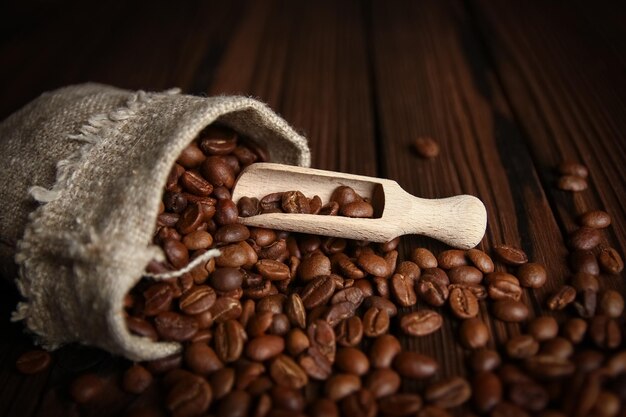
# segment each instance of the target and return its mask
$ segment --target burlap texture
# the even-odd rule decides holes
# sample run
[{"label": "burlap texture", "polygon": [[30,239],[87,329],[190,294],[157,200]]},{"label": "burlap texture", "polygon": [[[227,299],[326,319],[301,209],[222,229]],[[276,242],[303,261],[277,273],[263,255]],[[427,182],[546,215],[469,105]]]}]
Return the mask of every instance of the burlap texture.
[{"label": "burlap texture", "polygon": [[133,360],[149,360],[175,353],[181,348],[178,343],[156,343],[130,334],[125,327],[122,304],[125,294],[136,284],[149,261],[163,256],[161,249],[151,244],[159,203],[168,174],[179,154],[203,128],[216,120],[268,146],[273,161],[306,166],[310,165],[310,154],[305,140],[265,105],[250,98],[225,96],[205,98],[178,94],[177,90],[161,93],[131,92],[97,84],[83,84],[44,94],[0,124],[0,174],[3,180],[0,186],[0,212],[1,262],[5,265],[13,265],[13,255],[19,268],[18,288],[25,299],[14,314],[14,320],[25,320],[27,328],[35,334],[39,343],[51,349],[72,341],[97,346]]}]

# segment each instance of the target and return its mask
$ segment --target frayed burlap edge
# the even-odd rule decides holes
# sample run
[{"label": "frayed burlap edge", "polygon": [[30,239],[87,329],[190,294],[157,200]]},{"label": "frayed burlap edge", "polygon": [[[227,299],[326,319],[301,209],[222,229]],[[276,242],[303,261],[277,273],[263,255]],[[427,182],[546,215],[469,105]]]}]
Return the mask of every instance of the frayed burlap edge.
[{"label": "frayed burlap edge", "polygon": [[[44,204],[31,213],[15,259],[19,266],[18,288],[26,300],[20,303],[12,319],[23,320],[44,347],[52,349],[69,342],[78,342],[99,347],[134,360],[151,360],[178,352],[181,346],[176,343],[155,343],[145,338],[132,335],[127,331],[122,307],[125,294],[139,281],[148,262],[153,259],[164,259],[160,248],[149,244],[149,237],[153,232],[160,198],[169,170],[180,153],[204,127],[218,119],[244,134],[266,143],[275,161],[309,166],[310,156],[306,141],[262,103],[246,97],[224,97],[204,98],[176,95],[178,91],[172,90],[165,93],[152,94],[139,92],[131,96],[126,105],[108,113],[92,116],[79,132],[68,135],[67,139],[85,142],[74,154],[58,163],[57,180],[51,189],[34,186],[29,189],[33,197]],[[80,215],[73,219],[67,230],[50,230],[51,221],[64,214],[59,212],[64,206],[60,201],[77,196],[80,201],[81,174],[90,171],[86,166],[98,160],[97,148],[124,128],[133,131],[133,120],[141,115],[145,120],[152,113],[186,106],[193,116],[178,129],[173,129],[174,134],[166,152],[160,156],[154,170],[153,195],[146,197],[145,218],[134,224],[152,225],[143,230],[132,230],[127,236],[118,230],[113,233],[106,227],[98,229],[86,223]],[[126,246],[129,242],[133,247],[119,248],[120,235]],[[217,256],[219,251],[210,251],[203,258]],[[289,141],[290,147],[280,146]],[[103,286],[94,290],[93,285]],[[182,110],[182,118],[188,115]]]}]

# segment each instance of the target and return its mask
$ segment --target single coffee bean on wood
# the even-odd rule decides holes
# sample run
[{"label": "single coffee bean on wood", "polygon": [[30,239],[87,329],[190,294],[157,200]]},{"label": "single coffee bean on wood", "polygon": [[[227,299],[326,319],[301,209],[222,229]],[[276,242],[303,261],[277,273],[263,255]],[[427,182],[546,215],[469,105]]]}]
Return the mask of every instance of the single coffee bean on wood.
[{"label": "single coffee bean on wood", "polygon": [[609,247],[602,250],[599,255],[599,262],[602,270],[610,274],[618,274],[622,272],[624,268],[624,263],[620,254],[613,248]]},{"label": "single coffee bean on wood", "polygon": [[439,144],[433,139],[429,137],[419,137],[412,140],[412,145],[413,149],[417,154],[419,156],[427,159],[434,158],[439,155],[440,149]]},{"label": "single coffee bean on wood", "polygon": [[607,212],[600,210],[591,210],[587,212],[580,216],[579,221],[580,225],[599,229],[608,227],[611,223],[611,216]]},{"label": "single coffee bean on wood", "polygon": [[545,283],[547,279],[547,273],[545,268],[541,264],[528,262],[522,265],[518,268],[517,273],[521,286],[532,288],[541,288]]},{"label": "single coffee bean on wood", "polygon": [[574,249],[585,250],[590,250],[596,247],[601,241],[602,237],[601,232],[597,229],[583,226],[575,231],[570,235],[569,245]]},{"label": "single coffee bean on wood", "polygon": [[47,370],[51,362],[51,356],[48,352],[41,350],[31,350],[20,355],[16,361],[16,367],[19,372],[26,375],[36,374]]},{"label": "single coffee bean on wood", "polygon": [[528,262],[528,258],[525,252],[521,249],[506,245],[499,245],[494,248],[494,251],[498,259],[502,262],[508,265],[520,265]]}]

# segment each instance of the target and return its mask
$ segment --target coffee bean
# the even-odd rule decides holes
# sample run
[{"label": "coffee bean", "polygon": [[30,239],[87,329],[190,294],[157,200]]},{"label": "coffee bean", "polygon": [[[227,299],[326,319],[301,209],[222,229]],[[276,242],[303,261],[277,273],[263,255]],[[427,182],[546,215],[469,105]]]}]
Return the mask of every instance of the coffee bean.
[{"label": "coffee bean", "polygon": [[335,359],[336,347],[336,343],[335,334],[331,326],[326,321],[320,320],[316,320],[310,324],[307,329],[307,334],[311,343],[311,346],[319,350],[320,353],[327,358],[330,363],[333,363]]},{"label": "coffee bean", "polygon": [[539,351],[539,343],[530,335],[525,334],[521,334],[513,337],[509,339],[506,343],[506,351],[509,357],[517,359],[521,359],[533,356]]},{"label": "coffee bean", "polygon": [[176,416],[185,416],[198,415],[208,410],[212,400],[212,393],[210,385],[202,378],[193,375],[187,377],[181,378],[170,390],[165,400],[165,403],[169,411]]},{"label": "coffee bean", "polygon": [[507,322],[520,322],[526,320],[529,314],[529,310],[527,306],[523,302],[519,301],[511,300],[500,300],[493,303],[493,309],[492,309],[494,316],[500,320]]},{"label": "coffee bean", "polygon": [[600,306],[601,312],[609,317],[617,319],[621,316],[624,310],[624,300],[621,294],[614,290],[607,290],[601,295]]},{"label": "coffee bean", "polygon": [[105,385],[103,379],[97,375],[92,373],[87,373],[76,378],[70,385],[69,392],[72,399],[79,404],[85,404],[91,402],[100,396]]},{"label": "coffee bean", "polygon": [[374,214],[374,210],[372,205],[365,201],[356,201],[351,203],[346,204],[340,207],[340,214],[347,217],[356,218],[372,218]]},{"label": "coffee bean", "polygon": [[186,364],[194,373],[202,375],[210,374],[218,370],[223,368],[223,364],[213,349],[203,342],[194,342],[187,347],[184,352],[184,359]]},{"label": "coffee bean", "polygon": [[528,325],[528,330],[529,334],[533,336],[537,341],[543,341],[551,339],[557,336],[558,330],[558,326],[557,322],[553,317],[549,316],[541,316],[533,319]]},{"label": "coffee bean", "polygon": [[250,237],[250,233],[249,229],[245,226],[241,224],[235,223],[230,224],[226,224],[220,227],[215,233],[214,237],[216,242],[221,243],[237,243],[245,240]]},{"label": "coffee bean", "polygon": [[350,347],[339,348],[336,354],[335,364],[339,370],[348,373],[361,376],[368,372],[370,365],[369,360],[365,354],[361,350]]},{"label": "coffee bean", "polygon": [[484,252],[478,249],[473,248],[466,251],[467,257],[475,267],[479,269],[483,274],[487,274],[494,271],[494,264],[491,258]]},{"label": "coffee bean", "polygon": [[215,322],[220,323],[224,322],[228,320],[234,320],[239,318],[242,312],[242,307],[240,301],[236,299],[229,297],[218,297],[213,305],[209,310],[211,313]]},{"label": "coffee bean", "polygon": [[333,401],[327,398],[316,398],[309,407],[308,414],[311,417],[340,417],[339,410],[337,404]]},{"label": "coffee bean", "polygon": [[247,336],[243,327],[238,321],[230,319],[218,324],[215,330],[214,339],[215,352],[220,360],[226,363],[235,362],[242,354],[247,337]]},{"label": "coffee bean", "polygon": [[272,335],[264,335],[252,339],[246,343],[246,355],[253,360],[261,362],[274,357],[283,352],[285,345],[285,341],[283,337]]},{"label": "coffee bean", "polygon": [[20,355],[16,361],[16,367],[19,372],[26,375],[33,375],[44,371],[49,368],[51,361],[51,356],[48,352],[41,350],[31,350]]},{"label": "coffee bean", "polygon": [[465,265],[463,266],[458,266],[452,268],[447,272],[451,283],[456,284],[480,284],[483,278],[482,272],[478,269],[472,266]]},{"label": "coffee bean", "polygon": [[362,389],[348,396],[341,401],[341,409],[344,415],[358,417],[376,417],[378,410],[376,400],[369,390]]},{"label": "coffee bean", "polygon": [[465,251],[457,249],[451,249],[441,252],[437,257],[437,264],[439,268],[450,269],[455,267],[467,265],[467,260],[465,256]]},{"label": "coffee bean", "polygon": [[413,281],[405,277],[404,275],[396,273],[392,276],[391,281],[391,288],[396,300],[401,306],[408,307],[417,304],[417,297],[414,290],[413,285]]},{"label": "coffee bean", "polygon": [[216,266],[221,267],[238,268],[250,263],[249,256],[245,246],[242,245],[244,244],[248,245],[244,242],[240,242],[236,244],[231,244],[224,246],[220,248],[221,255],[216,258]]},{"label": "coffee bean", "polygon": [[600,269],[596,255],[592,251],[584,250],[574,250],[570,256],[570,264],[572,268],[573,272],[582,272],[593,275],[599,275]]},{"label": "coffee bean", "polygon": [[463,378],[456,376],[442,380],[427,387],[424,394],[426,400],[435,405],[445,408],[450,408],[458,406],[469,400],[471,393],[471,388],[468,382]]},{"label": "coffee bean", "polygon": [[213,186],[207,181],[198,173],[193,171],[185,171],[180,178],[180,182],[185,190],[192,194],[205,197],[209,196],[213,191]]},{"label": "coffee bean", "polygon": [[386,334],[376,338],[370,350],[369,355],[371,365],[375,368],[386,368],[390,367],[395,357],[400,353],[401,349],[400,343],[396,337],[392,335]]},{"label": "coffee bean", "polygon": [[211,287],[205,286],[196,286],[181,296],[179,300],[179,309],[186,314],[196,315],[204,312],[210,309],[213,305],[216,299],[215,291]]},{"label": "coffee bean", "polygon": [[609,214],[604,211],[600,210],[591,210],[584,213],[579,219],[579,223],[583,226],[600,229],[608,227],[611,223],[611,218]]},{"label": "coffee bean", "polygon": [[485,413],[489,411],[502,400],[502,384],[497,375],[491,372],[481,372],[474,377],[472,381],[473,402],[477,410],[482,413]]},{"label": "coffee bean", "polygon": [[449,291],[447,285],[431,274],[423,274],[417,283],[416,288],[417,292],[422,300],[423,300],[430,305],[438,307],[443,305],[449,296]]},{"label": "coffee bean", "polygon": [[[189,234],[197,230],[208,218],[211,211],[215,214],[215,208],[205,211],[200,203],[196,203],[192,204],[189,204],[180,217],[176,217],[176,222],[171,226],[176,225],[177,230],[182,234],[185,235]],[[165,216],[165,213],[159,217]]]},{"label": "coffee bean", "polygon": [[126,370],[123,375],[122,383],[122,387],[126,392],[134,394],[139,394],[145,391],[151,384],[153,380],[152,376],[143,366],[135,364]]},{"label": "coffee bean", "polygon": [[588,169],[585,165],[571,161],[563,161],[558,165],[557,169],[560,174],[565,175],[569,175],[576,176],[581,178],[585,178],[589,175]]},{"label": "coffee bean", "polygon": [[442,326],[443,322],[442,316],[434,311],[422,309],[405,315],[400,319],[400,326],[404,333],[413,336],[424,336],[435,332]]},{"label": "coffee bean", "polygon": [[321,275],[309,282],[302,292],[301,296],[303,304],[306,309],[311,309],[324,304],[332,297],[335,289],[335,282],[330,275]]},{"label": "coffee bean", "polygon": [[351,374],[343,374],[339,373],[333,375],[328,379],[326,381],[324,390],[326,397],[334,401],[338,401],[355,392],[361,388],[361,381],[358,376]]},{"label": "coffee bean", "polygon": [[520,301],[522,294],[522,289],[517,278],[507,273],[498,272],[487,275],[487,280],[489,281],[488,292],[490,298],[494,300],[504,300],[508,299],[516,301]]},{"label": "coffee bean", "polygon": [[398,373],[388,368],[384,368],[380,369],[377,369],[371,372],[366,378],[363,386],[370,391],[375,398],[382,398],[396,393],[400,389],[401,379]]},{"label": "coffee bean", "polygon": [[598,229],[587,227],[581,227],[570,235],[570,239],[569,244],[572,248],[582,250],[590,250],[597,246],[601,241],[602,237],[600,232]]},{"label": "coffee bean", "polygon": [[211,125],[206,128],[203,131],[200,135],[200,148],[205,153],[209,155],[227,155],[234,151],[237,141],[237,134],[232,130],[226,127]]},{"label": "coffee bean", "polygon": [[377,255],[373,253],[367,252],[363,252],[357,259],[357,264],[366,272],[377,277],[382,277],[387,276],[389,272],[387,264],[384,258]]},{"label": "coffee bean", "polygon": [[587,181],[583,178],[577,176],[567,175],[563,175],[558,179],[557,183],[557,187],[562,190],[576,192],[586,190],[588,187]]},{"label": "coffee bean", "polygon": [[186,147],[181,153],[178,158],[177,163],[188,169],[194,168],[200,165],[206,158],[203,152],[199,148],[195,142],[193,142]]},{"label": "coffee bean", "polygon": [[191,339],[198,332],[198,323],[193,317],[185,316],[171,311],[167,311],[158,314],[155,318],[154,321],[157,332],[162,339],[181,342]]},{"label": "coffee bean", "polygon": [[275,386],[271,388],[270,393],[272,401],[272,408],[294,412],[301,412],[305,406],[305,400],[300,390],[279,386]]},{"label": "coffee bean", "polygon": [[218,156],[210,156],[201,164],[200,171],[205,178],[215,187],[224,186],[228,188],[232,188],[235,179],[235,175],[232,169],[224,159]]},{"label": "coffee bean", "polygon": [[606,365],[607,370],[610,376],[615,377],[622,374],[626,372],[626,351],[621,351],[613,354],[607,362]]},{"label": "coffee bean", "polygon": [[394,317],[397,313],[397,308],[394,303],[387,299],[379,296],[369,296],[364,301],[364,306],[368,308],[375,307],[386,311],[389,317]]},{"label": "coffee bean", "polygon": [[501,401],[492,408],[490,415],[492,417],[531,417],[522,408],[514,404],[505,401]]},{"label": "coffee bean", "polygon": [[136,317],[130,316],[126,318],[126,324],[128,328],[129,332],[135,335],[145,337],[153,341],[157,341],[158,337],[156,330],[149,322],[143,319]]},{"label": "coffee bean", "polygon": [[542,410],[547,406],[549,399],[548,392],[540,385],[534,382],[523,382],[525,383],[514,384],[510,386],[508,396],[513,403],[527,410],[537,412]]},{"label": "coffee bean", "polygon": [[255,267],[260,274],[266,279],[273,281],[279,281],[291,278],[290,277],[290,272],[289,268],[286,264],[270,259],[262,259],[256,262]]},{"label": "coffee bean", "polygon": [[572,343],[567,339],[563,337],[556,337],[544,342],[540,349],[541,354],[550,355],[555,357],[567,359],[571,356],[574,350]]},{"label": "coffee bean", "polygon": [[363,317],[363,332],[365,336],[372,337],[377,337],[387,332],[389,328],[390,322],[389,316],[387,310],[376,307],[370,307],[365,313]]},{"label": "coffee bean", "polygon": [[179,241],[172,239],[167,239],[162,244],[163,249],[168,260],[175,268],[182,268],[188,264],[189,258],[189,254],[187,249],[184,244]]},{"label": "coffee bean", "polygon": [[535,263],[527,263],[522,265],[518,269],[517,274],[519,278],[519,281],[522,286],[532,288],[538,288],[542,287],[545,283],[547,279],[547,273],[545,269],[542,265]]},{"label": "coffee bean", "polygon": [[353,316],[341,322],[336,329],[336,338],[337,343],[343,346],[350,347],[356,346],[361,342],[363,334],[363,326],[361,318],[357,316]]},{"label": "coffee bean", "polygon": [[312,346],[304,353],[299,356],[298,362],[301,367],[309,377],[319,380],[326,380],[331,375],[332,369],[332,364],[328,357],[321,353],[319,349],[315,346]]},{"label": "coffee bean", "polygon": [[574,364],[569,360],[553,356],[540,354],[527,358],[524,363],[526,370],[533,375],[540,378],[545,378],[549,379],[558,378],[572,374],[575,370]]},{"label": "coffee bean", "polygon": [[251,197],[253,198],[247,197],[243,197],[238,200],[237,205],[238,212],[241,217],[249,217],[254,216],[260,213],[260,207],[258,198]]},{"label": "coffee bean", "polygon": [[265,373],[266,369],[262,363],[258,362],[244,360],[240,360],[235,363],[236,378],[235,389],[239,390],[243,390],[248,388],[251,383],[252,383]]},{"label": "coffee bean", "polygon": [[528,258],[525,252],[518,248],[506,245],[499,245],[494,248],[494,251],[498,259],[502,262],[508,265],[521,265],[528,262]]},{"label": "coffee bean", "polygon": [[153,374],[160,374],[171,371],[177,368],[180,368],[182,364],[182,355],[179,353],[177,353],[160,359],[149,361],[145,363],[147,370]]},{"label": "coffee bean", "polygon": [[416,352],[402,351],[396,355],[393,361],[393,367],[403,377],[415,379],[423,379],[432,376],[438,369],[438,364],[433,358]]},{"label": "coffee bean", "polygon": [[469,364],[472,369],[477,373],[486,372],[490,372],[494,370],[501,365],[501,360],[500,356],[497,351],[492,350],[488,349],[480,349],[472,352],[469,360]]},{"label": "coffee bean", "polygon": [[250,415],[250,410],[252,403],[252,399],[250,394],[243,390],[233,390],[223,397],[219,403],[216,412],[217,415],[225,417],[246,417]]},{"label": "coffee bean", "polygon": [[621,256],[619,254],[614,248],[609,247],[602,250],[599,255],[599,261],[600,265],[605,272],[611,274],[618,274],[622,272],[624,268],[624,263]]},{"label": "coffee bean", "polygon": [[301,367],[292,359],[284,354],[281,354],[272,360],[269,371],[271,377],[275,383],[281,386],[294,388],[298,389],[303,387],[308,383],[308,379],[307,375]]},{"label": "coffee bean", "polygon": [[455,316],[462,319],[466,319],[474,317],[478,314],[479,308],[478,301],[472,292],[467,289],[457,287],[451,290],[449,298],[450,307]]},{"label": "coffee bean", "polygon": [[243,271],[238,268],[228,267],[221,267],[216,269],[211,275],[209,281],[216,290],[224,292],[234,290],[242,286],[244,275]]},{"label": "coffee bean", "polygon": [[563,285],[559,290],[548,299],[547,303],[549,310],[561,310],[565,308],[569,304],[573,302],[576,296],[576,289],[571,286],[567,285]]},{"label": "coffee bean", "polygon": [[434,268],[438,266],[437,262],[437,258],[434,256],[432,252],[425,248],[415,248],[411,254],[411,260],[416,264],[422,269],[430,268]]},{"label": "coffee bean", "polygon": [[422,398],[417,394],[403,393],[401,394],[393,394],[380,399],[379,398],[378,405],[379,409],[384,415],[395,416],[406,416],[413,415],[422,408]]},{"label": "coffee bean", "polygon": [[592,318],[589,327],[589,332],[591,339],[599,348],[608,349],[616,349],[621,343],[622,338],[620,326],[616,320],[605,315],[599,315]]},{"label": "coffee bean", "polygon": [[489,339],[489,331],[486,325],[478,318],[470,318],[462,322],[459,331],[459,337],[460,341],[466,348],[473,349],[477,349],[486,346]]},{"label": "coffee bean", "polygon": [[327,311],[324,315],[324,318],[328,323],[331,327],[335,327],[342,321],[350,317],[354,316],[356,310],[356,306],[349,301],[345,301],[330,306]]},{"label": "coffee bean", "polygon": [[330,259],[324,255],[320,254],[314,254],[311,256],[307,257],[302,260],[298,269],[298,273],[300,278],[304,281],[309,281],[316,277],[324,275],[331,275],[331,266]]},{"label": "coffee bean", "polygon": [[617,416],[620,410],[621,406],[621,399],[614,393],[606,390],[600,392],[597,397],[596,401],[592,409],[592,415],[602,416],[606,417],[610,417]]},{"label": "coffee bean", "polygon": [[281,207],[285,213],[296,213],[309,214],[311,211],[309,200],[307,198],[302,192],[298,191],[287,191],[282,194],[281,201]]},{"label": "coffee bean", "polygon": [[423,158],[428,158],[426,159],[434,158],[439,155],[440,151],[439,145],[436,141],[429,137],[419,137],[412,140],[412,146],[417,155]]},{"label": "coffee bean", "polygon": [[216,205],[216,212],[213,219],[217,224],[222,226],[236,223],[238,216],[238,212],[237,207],[232,200],[223,199],[218,201]]},{"label": "coffee bean", "polygon": [[564,325],[562,330],[563,336],[575,344],[580,343],[583,339],[586,333],[588,325],[586,321],[582,319],[578,318],[570,318]]}]

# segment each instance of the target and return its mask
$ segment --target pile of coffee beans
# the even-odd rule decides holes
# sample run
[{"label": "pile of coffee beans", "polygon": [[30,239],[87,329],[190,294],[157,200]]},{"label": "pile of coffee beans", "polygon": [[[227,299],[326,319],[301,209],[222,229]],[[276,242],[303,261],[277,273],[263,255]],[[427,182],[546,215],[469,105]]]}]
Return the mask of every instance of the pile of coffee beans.
[{"label": "pile of coffee beans", "polygon": [[307,198],[301,191],[291,191],[271,193],[263,197],[260,201],[253,197],[243,197],[237,202],[240,217],[250,217],[258,214],[273,213],[288,213],[329,215],[333,216],[338,215],[355,218],[373,218],[374,210],[369,198],[360,196],[355,190],[348,186],[339,186],[333,192],[328,203],[323,206],[320,197],[316,195],[312,198]]},{"label": "pile of coffee beans", "polygon": [[[495,246],[492,256],[478,249],[449,249],[436,254],[425,248],[413,248],[408,260],[399,260],[398,239],[381,244],[242,226],[236,218],[271,212],[351,215],[351,204],[370,204],[349,187],[339,187],[326,205],[316,196],[310,199],[298,191],[270,194],[259,200],[245,197],[234,203],[229,196],[238,172],[247,165],[268,159],[266,150],[229,129],[211,125],[183,152],[168,178],[154,239],[165,251],[167,262],[151,262],[147,272],[158,273],[180,269],[210,248],[220,248],[221,254],[177,278],[158,281],[145,277],[131,292],[124,303],[129,331],[155,341],[177,341],[184,347],[179,354],[153,361],[132,364],[118,381],[123,390],[137,396],[154,389],[162,394],[152,402],[142,402],[128,411],[131,416],[241,416],[411,416],[428,417],[458,414],[500,416],[618,416],[626,412],[626,352],[622,336],[624,300],[619,292],[603,288],[598,275],[615,275],[623,271],[623,261],[615,249],[603,245],[601,229],[612,223],[607,213],[595,211],[584,214],[570,240],[573,277],[546,301],[547,310],[555,314],[532,317],[528,295],[551,279],[543,265],[530,261],[522,249],[506,245]],[[407,348],[406,340],[439,333],[452,353],[465,352],[468,367],[451,377],[447,366],[430,356]],[[76,403],[94,404],[105,384],[98,375],[87,373],[74,380],[68,392]],[[50,364],[50,354],[32,350],[18,359],[17,368],[24,373],[38,373]],[[504,342],[492,337],[492,323],[517,324]],[[496,317],[493,323],[481,320],[481,315]]]},{"label": "pile of coffee beans", "polygon": [[579,163],[568,161],[563,161],[557,168],[560,175],[557,181],[557,187],[562,190],[576,192],[586,190],[588,187],[587,178],[589,174],[587,167],[584,165]]}]

